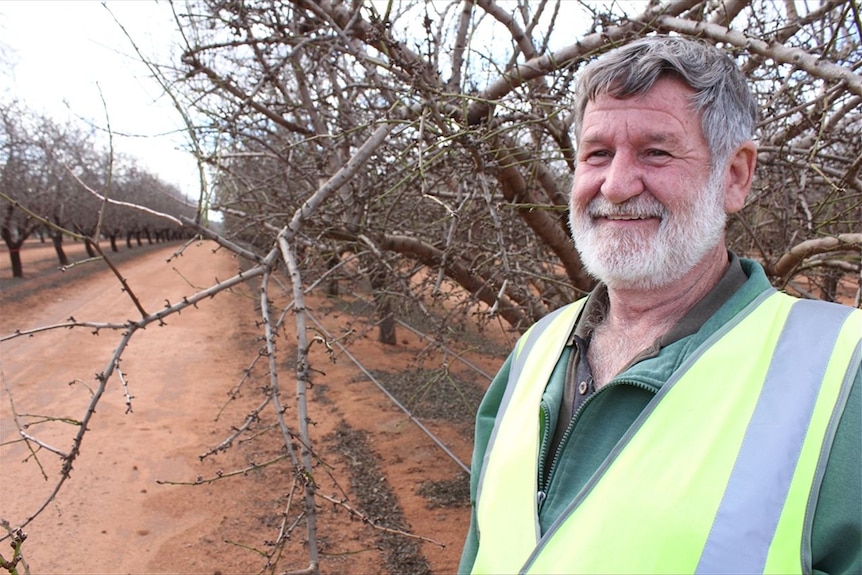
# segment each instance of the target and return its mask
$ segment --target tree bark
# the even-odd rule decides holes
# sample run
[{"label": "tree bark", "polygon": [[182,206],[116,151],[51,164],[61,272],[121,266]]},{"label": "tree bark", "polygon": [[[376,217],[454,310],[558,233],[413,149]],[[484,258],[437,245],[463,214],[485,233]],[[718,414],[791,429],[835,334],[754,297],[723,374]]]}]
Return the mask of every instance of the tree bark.
[{"label": "tree bark", "polygon": [[65,266],[69,265],[68,257],[65,253],[63,246],[63,235],[60,233],[52,233],[51,236],[52,243],[54,248],[60,265]]},{"label": "tree bark", "polygon": [[370,281],[373,292],[379,325],[378,339],[382,343],[389,345],[395,345],[397,342],[396,331],[396,323],[391,301],[385,290],[386,284],[386,273],[382,270],[375,270],[370,275]]}]

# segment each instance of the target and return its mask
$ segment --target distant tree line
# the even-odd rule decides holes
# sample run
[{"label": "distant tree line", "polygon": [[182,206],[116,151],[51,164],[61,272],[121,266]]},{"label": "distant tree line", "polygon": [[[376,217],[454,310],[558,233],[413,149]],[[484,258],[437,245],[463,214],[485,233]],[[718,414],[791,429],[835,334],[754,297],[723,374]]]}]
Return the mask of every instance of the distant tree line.
[{"label": "distant tree line", "polygon": [[109,137],[70,123],[62,123],[27,109],[18,102],[0,103],[0,234],[9,250],[14,278],[24,276],[20,250],[27,238],[38,237],[52,242],[60,265],[69,265],[63,242],[68,238],[84,242],[90,257],[97,257],[100,241],[107,241],[115,253],[123,243],[129,248],[193,235],[189,230],[157,214],[194,217],[196,210],[177,188],[144,169],[133,159],[115,153],[104,143]]}]

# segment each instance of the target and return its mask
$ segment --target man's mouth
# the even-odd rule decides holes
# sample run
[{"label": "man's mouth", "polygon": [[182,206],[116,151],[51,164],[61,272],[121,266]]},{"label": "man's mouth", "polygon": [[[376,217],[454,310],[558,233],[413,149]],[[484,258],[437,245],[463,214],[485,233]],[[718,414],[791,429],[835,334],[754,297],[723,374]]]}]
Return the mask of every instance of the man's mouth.
[{"label": "man's mouth", "polygon": [[605,219],[611,221],[637,221],[657,219],[661,219],[661,215],[655,214],[620,214],[600,213],[592,214],[593,219]]},{"label": "man's mouth", "polygon": [[662,223],[668,211],[656,201],[645,198],[632,199],[620,204],[614,204],[602,198],[594,198],[587,207],[587,214],[591,219],[623,222],[630,221],[635,222],[640,221],[657,220]]},{"label": "man's mouth", "polygon": [[633,220],[637,220],[652,219],[658,216],[646,215],[617,215],[609,214],[607,215],[598,215],[601,217],[611,220],[621,220],[626,221]]}]

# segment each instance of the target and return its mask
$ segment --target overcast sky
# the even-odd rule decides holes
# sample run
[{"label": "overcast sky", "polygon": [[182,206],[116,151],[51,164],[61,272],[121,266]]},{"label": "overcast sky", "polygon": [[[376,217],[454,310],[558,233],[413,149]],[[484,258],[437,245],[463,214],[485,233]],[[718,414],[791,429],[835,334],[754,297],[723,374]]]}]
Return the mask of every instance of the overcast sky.
[{"label": "overcast sky", "polygon": [[[79,118],[101,127],[105,126],[104,98],[114,134],[114,149],[137,159],[142,166],[193,197],[197,197],[197,183],[194,162],[190,154],[181,150],[184,141],[181,118],[135,56],[132,47],[108,11],[96,0],[0,0],[0,92],[3,98],[17,97],[30,108],[60,121],[68,117]],[[143,52],[157,61],[167,61],[168,40],[173,26],[168,3],[151,0],[111,0],[106,4],[132,36]]]},{"label": "overcast sky", "polygon": [[[105,127],[105,112],[100,95],[104,98],[114,134],[114,147],[120,152],[137,158],[141,165],[195,199],[198,194],[197,174],[192,155],[182,150],[185,140],[180,116],[137,58],[129,42],[109,12],[96,0],[0,0],[0,98],[17,97],[32,109],[60,121],[68,117],[79,118],[101,127]],[[170,7],[165,0],[107,0],[106,5],[148,57],[158,62],[171,62],[169,50],[174,28]],[[632,7],[642,6],[644,0],[628,0]]]}]

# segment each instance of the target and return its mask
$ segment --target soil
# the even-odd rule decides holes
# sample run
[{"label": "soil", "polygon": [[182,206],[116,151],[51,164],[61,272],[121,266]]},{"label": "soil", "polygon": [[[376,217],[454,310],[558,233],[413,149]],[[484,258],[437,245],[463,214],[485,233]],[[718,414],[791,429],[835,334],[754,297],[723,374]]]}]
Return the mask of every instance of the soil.
[{"label": "soil", "polygon": [[[308,567],[308,539],[302,520],[281,551],[274,545],[283,522],[294,523],[303,501],[302,476],[285,457],[273,407],[268,405],[229,449],[213,451],[260,405],[270,382],[266,360],[260,353],[259,279],[167,318],[165,326],[152,325],[134,336],[106,390],[91,421],[70,477],[49,504],[25,529],[24,557],[32,573],[255,573],[268,570],[267,556],[279,558],[274,573]],[[399,328],[397,346],[377,343],[370,308],[354,297],[329,298],[312,293],[306,305],[329,339],[340,338],[330,351],[318,343],[311,350],[312,383],[309,411],[317,491],[331,500],[318,498],[318,537],[322,573],[455,573],[469,518],[468,477],[462,466],[470,462],[473,418],[480,396],[509,349],[511,334],[465,333],[463,348],[447,352],[407,329]],[[53,329],[0,342],[0,517],[16,527],[48,500],[60,477],[61,459],[48,448],[67,452],[96,386],[121,338],[123,330],[87,328]],[[117,323],[142,316],[105,264],[89,263],[59,273],[52,247],[35,241],[22,250],[25,278],[11,278],[8,250],[0,249],[0,336],[70,321]],[[241,264],[230,254],[205,241],[180,250],[181,244],[142,246],[109,255],[148,314],[236,274]],[[289,316],[278,338],[279,385],[288,423],[295,430],[294,379],[296,328]],[[82,245],[66,247],[72,260],[85,258]],[[0,556],[10,559],[8,539],[0,544]],[[41,441],[22,442],[20,431]],[[270,294],[277,306],[290,300]],[[479,370],[456,359],[457,353]]]}]

